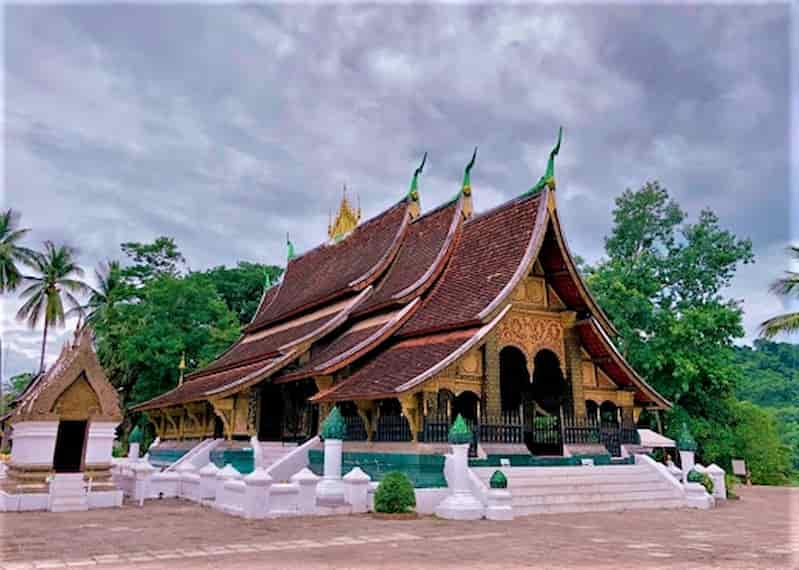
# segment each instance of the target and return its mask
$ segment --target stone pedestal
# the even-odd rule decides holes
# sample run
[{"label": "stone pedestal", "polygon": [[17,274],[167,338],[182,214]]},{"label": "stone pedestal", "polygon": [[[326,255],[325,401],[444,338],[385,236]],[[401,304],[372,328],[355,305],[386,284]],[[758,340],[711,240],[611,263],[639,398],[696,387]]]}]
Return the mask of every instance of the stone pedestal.
[{"label": "stone pedestal", "polygon": [[200,480],[200,499],[211,499],[215,498],[216,490],[216,481],[219,470],[211,461],[208,464],[201,468],[199,472]]},{"label": "stone pedestal", "polygon": [[269,508],[269,500],[270,488],[273,481],[263,468],[257,468],[243,479],[246,486],[243,516],[248,519],[266,518]]},{"label": "stone pedestal", "polygon": [[343,479],[346,485],[346,500],[349,503],[353,513],[363,513],[367,511],[368,507],[368,497],[369,483],[372,479],[361,469],[355,466]]},{"label": "stone pedestal", "polygon": [[320,478],[307,468],[304,468],[290,478],[291,483],[296,483],[299,487],[298,508],[299,514],[313,514],[316,510],[316,495],[317,485],[319,484]]},{"label": "stone pedestal", "polygon": [[506,489],[490,489],[487,498],[488,503],[485,515],[488,520],[513,520],[512,497],[510,492]]},{"label": "stone pedestal", "polygon": [[322,479],[317,488],[317,499],[320,506],[335,506],[345,504],[345,487],[342,481],[341,469],[342,459],[342,451],[343,441],[338,439],[325,439],[324,444],[324,474]]},{"label": "stone pedestal", "polygon": [[451,474],[452,478],[451,485],[452,493],[439,504],[435,511],[436,515],[442,518],[460,520],[474,520],[482,518],[484,513],[484,508],[482,504],[472,493],[470,487],[468,468],[468,457],[469,443],[452,445],[452,453],[448,459],[452,464]]},{"label": "stone pedestal", "polygon": [[725,471],[716,464],[712,464],[706,469],[706,473],[712,478],[714,484],[713,497],[717,500],[726,500],[727,498]]}]

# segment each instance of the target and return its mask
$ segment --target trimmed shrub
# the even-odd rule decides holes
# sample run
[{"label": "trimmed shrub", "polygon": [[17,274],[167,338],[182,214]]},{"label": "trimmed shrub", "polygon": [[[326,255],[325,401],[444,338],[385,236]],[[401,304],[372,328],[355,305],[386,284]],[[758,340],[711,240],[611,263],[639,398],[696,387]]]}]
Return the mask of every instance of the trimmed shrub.
[{"label": "trimmed shrub", "polygon": [[400,472],[394,471],[386,474],[379,484],[375,493],[374,503],[375,511],[381,513],[405,513],[413,510],[416,505],[414,488],[406,475]]},{"label": "trimmed shrub", "polygon": [[694,482],[701,483],[705,488],[708,494],[713,494],[714,486],[713,480],[708,474],[704,474],[699,472],[695,470],[691,470],[688,474],[688,482]]},{"label": "trimmed shrub", "polygon": [[506,489],[508,484],[507,479],[503,472],[497,469],[492,475],[489,482],[491,488],[496,489]]}]

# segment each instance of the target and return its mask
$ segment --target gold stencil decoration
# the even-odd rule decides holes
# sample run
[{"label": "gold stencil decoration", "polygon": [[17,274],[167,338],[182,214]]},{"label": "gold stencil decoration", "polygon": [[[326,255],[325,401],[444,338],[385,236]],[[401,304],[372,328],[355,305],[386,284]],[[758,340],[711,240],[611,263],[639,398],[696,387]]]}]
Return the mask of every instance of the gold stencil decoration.
[{"label": "gold stencil decoration", "polygon": [[563,340],[563,324],[559,318],[551,318],[512,312],[498,325],[497,334],[500,347],[507,345],[513,345],[523,350],[532,359],[539,350],[546,348],[558,355],[562,368],[565,364],[565,354]]}]

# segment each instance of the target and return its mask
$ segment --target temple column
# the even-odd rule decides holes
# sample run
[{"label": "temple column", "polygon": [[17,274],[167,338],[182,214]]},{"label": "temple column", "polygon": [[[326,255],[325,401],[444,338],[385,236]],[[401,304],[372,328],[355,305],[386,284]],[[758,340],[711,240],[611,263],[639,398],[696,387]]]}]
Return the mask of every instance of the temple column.
[{"label": "temple column", "polygon": [[[333,384],[333,376],[325,375],[323,376],[315,376],[314,380],[316,384],[318,392],[324,391],[330,388]],[[319,416],[320,420],[319,425],[319,430],[321,434],[322,423],[321,418],[326,418],[330,413],[334,404],[327,402],[319,403]]]},{"label": "temple column", "polygon": [[579,334],[576,328],[576,313],[572,311],[562,313],[564,329],[564,348],[566,364],[566,371],[567,377],[571,386],[571,391],[573,407],[573,413],[576,418],[584,418],[586,415],[586,410],[582,372],[582,358]]},{"label": "temple column", "polygon": [[496,334],[492,332],[487,338],[484,350],[485,372],[485,404],[486,408],[485,412],[490,416],[499,417],[501,413],[500,367],[499,348]]},{"label": "temple column", "polygon": [[376,423],[375,402],[371,400],[358,400],[354,402],[356,406],[357,412],[363,423],[367,436],[367,441],[372,442],[373,441],[376,428]]},{"label": "temple column", "polygon": [[416,443],[418,440],[418,434],[421,428],[418,400],[415,393],[403,395],[398,398],[401,406],[403,416],[407,419],[411,432],[412,442]]}]

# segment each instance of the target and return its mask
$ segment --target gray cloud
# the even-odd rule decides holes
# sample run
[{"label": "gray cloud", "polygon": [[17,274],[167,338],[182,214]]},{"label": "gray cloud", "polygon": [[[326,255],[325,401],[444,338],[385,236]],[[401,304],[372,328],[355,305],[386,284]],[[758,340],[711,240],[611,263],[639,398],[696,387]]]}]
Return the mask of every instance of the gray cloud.
[{"label": "gray cloud", "polygon": [[[560,123],[567,132],[558,162],[559,205],[573,250],[592,261],[601,255],[615,195],[657,177],[694,217],[703,206],[716,210],[726,227],[753,239],[759,263],[741,272],[730,294],[744,299],[748,334],[781,304],[765,294],[767,284],[784,267],[782,249],[789,239],[789,6],[734,7],[706,6],[346,6],[133,6],[9,7],[5,19],[5,205],[21,210],[35,240],[52,239],[77,245],[87,266],[107,257],[120,257],[119,242],[174,235],[193,268],[233,263],[241,258],[282,264],[286,230],[301,250],[324,240],[328,211],[336,207],[344,183],[359,197],[366,216],[374,215],[400,198],[423,151],[431,153],[422,183],[422,201],[427,209],[454,195],[473,144],[481,146],[473,178],[477,209],[487,209],[524,191],[539,177]],[[20,355],[29,352],[25,339],[38,337],[12,323],[16,300],[8,300],[3,313],[7,340]]]}]

